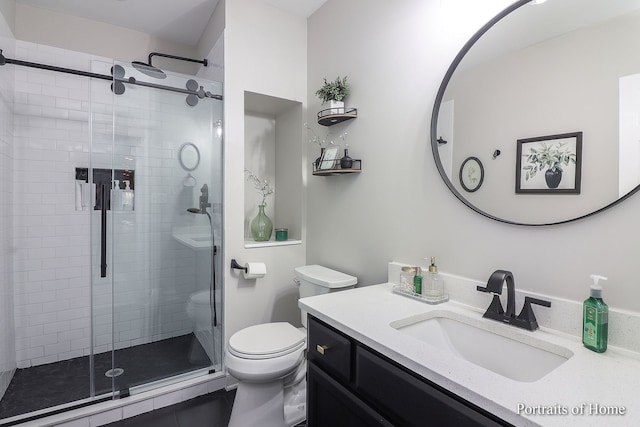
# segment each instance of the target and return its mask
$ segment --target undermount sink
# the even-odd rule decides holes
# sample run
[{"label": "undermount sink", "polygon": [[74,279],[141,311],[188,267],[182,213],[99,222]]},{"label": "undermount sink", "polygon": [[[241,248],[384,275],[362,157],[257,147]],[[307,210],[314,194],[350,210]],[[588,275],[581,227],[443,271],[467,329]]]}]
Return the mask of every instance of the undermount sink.
[{"label": "undermount sink", "polygon": [[482,319],[476,319],[454,312],[443,310],[434,311],[391,322],[390,326],[401,332],[481,367],[485,368],[512,380],[523,382],[533,382],[540,379],[561,365],[574,355],[571,351],[561,346],[541,340],[516,330],[503,330],[514,327],[498,324],[494,325],[488,324]]}]

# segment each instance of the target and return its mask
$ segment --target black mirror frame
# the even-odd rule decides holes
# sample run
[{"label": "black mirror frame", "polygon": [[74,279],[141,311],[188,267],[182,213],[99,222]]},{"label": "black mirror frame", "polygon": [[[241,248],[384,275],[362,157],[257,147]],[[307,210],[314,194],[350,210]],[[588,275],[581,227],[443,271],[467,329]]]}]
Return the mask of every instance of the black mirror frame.
[{"label": "black mirror frame", "polygon": [[454,196],[470,209],[490,219],[506,224],[522,226],[547,226],[563,224],[575,221],[595,215],[621,203],[640,190],[640,184],[623,196],[611,203],[590,213],[573,218],[556,222],[542,223],[525,223],[507,220],[488,213],[480,209],[467,200],[454,186],[451,179],[447,175],[439,156],[438,146],[437,123],[441,104],[448,84],[458,66],[468,52],[477,41],[491,28],[498,22],[515,10],[530,3],[532,0],[518,0],[502,11],[493,18],[476,32],[467,42],[458,53],[444,75],[442,82],[437,93],[432,112],[430,128],[430,136],[432,152],[438,171],[442,179]]}]

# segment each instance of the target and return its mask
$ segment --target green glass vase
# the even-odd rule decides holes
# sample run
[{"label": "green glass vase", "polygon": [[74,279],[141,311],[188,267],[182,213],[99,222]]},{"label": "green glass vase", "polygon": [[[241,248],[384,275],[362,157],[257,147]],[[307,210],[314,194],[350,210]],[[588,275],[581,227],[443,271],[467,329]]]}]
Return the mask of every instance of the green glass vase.
[{"label": "green glass vase", "polygon": [[273,224],[270,218],[266,215],[264,211],[266,204],[258,204],[259,211],[256,217],[251,221],[250,226],[252,238],[256,241],[268,241],[271,237],[273,229]]}]

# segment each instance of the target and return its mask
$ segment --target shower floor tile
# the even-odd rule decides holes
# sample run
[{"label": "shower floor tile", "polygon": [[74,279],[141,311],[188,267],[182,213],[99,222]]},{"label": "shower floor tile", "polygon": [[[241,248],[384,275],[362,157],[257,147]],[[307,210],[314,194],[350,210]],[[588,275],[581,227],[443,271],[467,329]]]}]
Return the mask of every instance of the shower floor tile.
[{"label": "shower floor tile", "polygon": [[[193,333],[156,342],[118,350],[113,357],[116,367],[124,369],[124,374],[113,378],[106,377],[105,373],[112,368],[112,352],[98,354],[94,358],[96,391],[97,395],[111,392],[113,384],[116,390],[123,390],[142,384],[170,377],[179,374],[211,366],[211,361]],[[89,357],[87,356],[34,367],[17,370],[4,396],[0,402],[0,419],[7,418],[83,399],[90,397]]]}]

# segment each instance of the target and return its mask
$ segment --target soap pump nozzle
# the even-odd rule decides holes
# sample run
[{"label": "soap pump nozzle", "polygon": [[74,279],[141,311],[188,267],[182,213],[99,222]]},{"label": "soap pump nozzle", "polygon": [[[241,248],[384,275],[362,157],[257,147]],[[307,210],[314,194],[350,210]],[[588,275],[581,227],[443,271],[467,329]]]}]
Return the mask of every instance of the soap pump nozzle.
[{"label": "soap pump nozzle", "polygon": [[[431,263],[429,267],[429,272],[432,273],[438,273],[438,269],[435,263],[436,258],[434,257],[430,257],[430,261]],[[425,259],[427,259],[426,257]]]},{"label": "soap pump nozzle", "polygon": [[599,280],[608,280],[608,278],[600,275],[592,274],[591,273],[590,277],[593,281],[593,283],[590,288],[590,296],[594,298],[602,298],[602,286],[599,284]]}]

